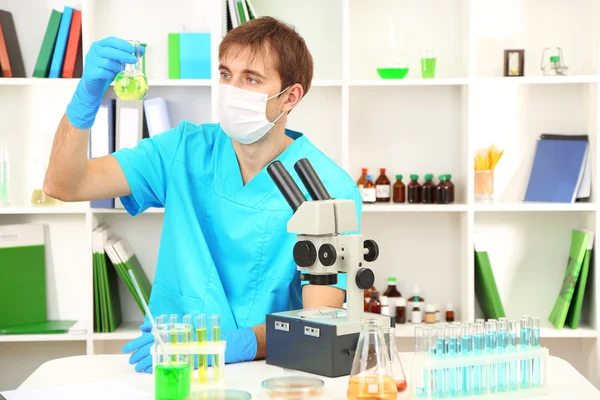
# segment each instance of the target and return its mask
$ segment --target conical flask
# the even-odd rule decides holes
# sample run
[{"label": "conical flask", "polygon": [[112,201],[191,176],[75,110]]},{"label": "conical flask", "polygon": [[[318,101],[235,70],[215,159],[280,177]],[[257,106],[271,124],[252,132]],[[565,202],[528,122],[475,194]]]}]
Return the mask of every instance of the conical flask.
[{"label": "conical flask", "polygon": [[393,377],[389,352],[386,347],[383,335],[382,322],[378,319],[364,319],[361,324],[361,332],[352,367],[347,393],[347,400],[394,400],[397,396],[396,384]]},{"label": "conical flask", "polygon": [[383,328],[383,334],[386,346],[387,350],[388,349],[391,362],[392,371],[392,375],[395,381],[397,390],[399,392],[404,392],[407,388],[407,383],[402,364],[396,347],[395,334],[395,329],[390,327],[390,328]]}]

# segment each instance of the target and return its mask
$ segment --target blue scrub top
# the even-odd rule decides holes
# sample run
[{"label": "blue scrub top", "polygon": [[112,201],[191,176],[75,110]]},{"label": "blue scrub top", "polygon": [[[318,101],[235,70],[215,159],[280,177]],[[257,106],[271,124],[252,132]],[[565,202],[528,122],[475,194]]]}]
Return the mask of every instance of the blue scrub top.
[{"label": "blue scrub top", "polygon": [[[269,313],[302,308],[301,285],[292,252],[297,236],[287,232],[287,223],[292,215],[291,209],[264,168],[244,186],[232,141],[221,129],[219,124],[197,125],[184,121],[178,127],[142,141],[133,149],[121,149],[113,154],[123,169],[132,193],[120,199],[130,215],[136,215],[151,207],[164,207],[164,221],[156,271],[149,304],[152,314],[208,314],[220,314],[221,326],[224,330],[253,326],[264,323]],[[362,202],[359,190],[351,177],[317,148],[302,133],[286,130],[286,134],[294,140],[278,158],[310,201],[309,195],[292,166],[300,159],[308,158],[332,197],[355,200],[360,225]],[[345,274],[339,274],[337,287],[345,289]]]}]

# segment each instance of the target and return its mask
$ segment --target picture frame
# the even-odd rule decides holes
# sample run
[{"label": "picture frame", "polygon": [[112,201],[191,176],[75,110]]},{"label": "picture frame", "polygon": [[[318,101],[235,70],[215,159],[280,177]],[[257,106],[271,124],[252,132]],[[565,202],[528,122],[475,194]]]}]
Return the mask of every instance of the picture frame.
[{"label": "picture frame", "polygon": [[504,76],[507,77],[524,76],[524,49],[509,49],[504,51]]}]

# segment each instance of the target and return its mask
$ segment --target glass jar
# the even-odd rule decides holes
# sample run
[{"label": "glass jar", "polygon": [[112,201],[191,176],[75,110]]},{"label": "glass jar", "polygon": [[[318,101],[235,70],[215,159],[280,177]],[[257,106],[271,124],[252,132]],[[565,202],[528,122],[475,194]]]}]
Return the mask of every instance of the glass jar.
[{"label": "glass jar", "polygon": [[435,306],[433,305],[427,305],[425,308],[425,323],[432,324],[436,323],[436,313]]}]

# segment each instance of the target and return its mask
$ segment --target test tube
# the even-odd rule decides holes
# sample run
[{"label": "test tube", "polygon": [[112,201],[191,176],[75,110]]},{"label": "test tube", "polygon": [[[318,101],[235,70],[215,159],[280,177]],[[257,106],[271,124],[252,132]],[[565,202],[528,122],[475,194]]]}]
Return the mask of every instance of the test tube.
[{"label": "test tube", "polygon": [[[529,350],[531,343],[531,339],[530,318],[527,316],[522,316],[520,323],[520,350],[525,351]],[[529,388],[531,380],[531,361],[526,359],[521,361],[521,388]]]},{"label": "test tube", "polygon": [[[461,325],[461,353],[462,357],[467,358],[472,357],[472,324],[466,322]],[[462,396],[467,396],[472,394],[472,367],[466,366],[462,368],[462,379],[461,392]]]},{"label": "test tube", "polygon": [[[169,317],[169,326],[171,339],[170,340],[171,343],[177,343],[178,341],[177,335],[176,326],[178,322],[178,314],[171,314]],[[178,362],[180,357],[177,354],[173,354],[172,356],[171,354],[171,361],[174,362]]]},{"label": "test tube", "polygon": [[[196,318],[196,344],[202,344],[207,341],[207,337],[206,314],[197,314],[195,320]],[[208,354],[198,354],[197,358],[198,370],[198,383],[207,383],[208,379]]]},{"label": "test tube", "polygon": [[[517,330],[518,332],[517,322],[514,320],[509,320],[508,345],[508,352],[517,352]],[[509,390],[518,390],[518,382],[517,361],[510,361],[509,366]]]},{"label": "test tube", "polygon": [[[531,320],[531,347],[535,349],[539,349],[540,345],[540,321],[539,317],[533,317]],[[535,357],[532,362],[533,362],[532,373],[532,386],[539,387],[541,383],[540,370],[540,357]]]},{"label": "test tube", "polygon": [[[437,352],[438,334],[437,329],[432,327],[426,330],[426,335],[428,338],[427,342],[428,344],[428,353],[429,357],[433,358],[437,357]],[[432,397],[436,397],[438,390],[438,375],[441,375],[441,370],[432,369],[430,370],[429,383],[430,383],[427,387],[426,394]]]},{"label": "test tube", "polygon": [[[496,354],[497,342],[496,320],[488,320],[485,325],[486,331],[486,348],[487,354],[492,356]],[[489,366],[488,371],[488,375],[489,389],[490,393],[495,393],[497,389],[497,368],[496,364],[492,362]]]},{"label": "test tube", "polygon": [[[416,357],[427,356],[428,339],[429,338],[425,339],[425,332],[423,326],[417,324],[414,331],[414,352]],[[425,397],[427,384],[427,372],[424,368],[424,374],[417,373],[415,379],[416,391],[417,397]]]},{"label": "test tube", "polygon": [[[193,323],[191,314],[185,314],[182,319],[183,327],[184,330],[182,334],[186,337],[184,339],[185,343],[191,344],[193,336],[192,333]],[[190,366],[190,374],[193,375],[195,358],[194,354],[190,353],[188,357],[188,362]]]},{"label": "test tube", "polygon": [[[459,385],[460,367],[453,367],[455,368],[450,368],[447,374],[446,394],[449,394],[450,397],[456,397],[459,393]],[[451,324],[447,330],[448,343],[447,348],[447,358],[457,358],[457,351],[458,337],[460,332],[458,328],[455,324]]]},{"label": "test tube", "polygon": [[[500,319],[498,322],[498,331],[497,336],[498,340],[497,346],[497,350],[500,355],[506,353],[508,344],[508,324],[506,319]],[[503,362],[498,364],[498,392],[505,392],[508,386],[507,367],[507,362]]]},{"label": "test tube", "polygon": [[[484,333],[484,325],[481,323],[476,323],[474,327],[475,331],[473,339],[474,341],[474,356],[483,356],[485,350]],[[476,365],[474,369],[474,391],[476,395],[484,394],[487,390],[485,375],[485,368],[481,365]]]},{"label": "test tube", "polygon": [[475,324],[479,324],[484,325],[485,323],[485,319],[483,319],[479,318],[481,319],[476,319],[475,322]]},{"label": "test tube", "polygon": [[[221,336],[220,317],[218,314],[213,314],[211,317],[211,325],[212,341],[216,342],[221,340]],[[213,380],[218,381],[220,378],[221,372],[220,368],[220,364],[222,360],[220,359],[220,355],[215,354],[212,361],[213,371]]]},{"label": "test tube", "polygon": [[[437,335],[436,354],[438,359],[445,359],[447,351],[446,346],[446,324],[439,324],[437,327]],[[445,396],[448,389],[446,379],[448,372],[446,368],[439,368],[437,375],[437,393],[439,398]]]}]

